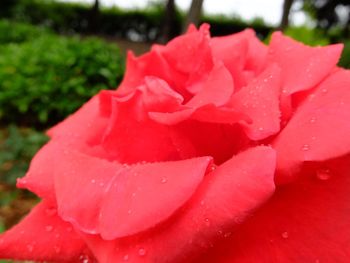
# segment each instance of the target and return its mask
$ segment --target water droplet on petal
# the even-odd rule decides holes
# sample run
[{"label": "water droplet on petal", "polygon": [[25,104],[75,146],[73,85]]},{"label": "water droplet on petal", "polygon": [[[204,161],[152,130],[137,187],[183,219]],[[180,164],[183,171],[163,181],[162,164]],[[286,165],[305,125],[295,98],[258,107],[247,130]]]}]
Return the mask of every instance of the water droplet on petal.
[{"label": "water droplet on petal", "polygon": [[34,248],[33,244],[29,244],[26,246],[28,251],[31,252],[35,249]]},{"label": "water droplet on petal", "polygon": [[169,180],[165,177],[162,177],[161,182],[163,184],[167,182]]},{"label": "water droplet on petal", "polygon": [[95,184],[96,182],[95,178],[94,180],[93,178],[91,181],[92,184]]},{"label": "water droplet on petal", "polygon": [[316,171],[316,175],[319,180],[325,181],[329,180],[331,176],[331,172],[330,169],[326,168],[322,168],[324,169],[320,169]]},{"label": "water droplet on petal", "polygon": [[315,123],[316,122],[316,118],[314,117],[313,116],[310,120],[310,123]]},{"label": "water droplet on petal", "polygon": [[201,206],[202,204],[202,207],[205,203],[205,201],[203,199],[200,203]]},{"label": "water droplet on petal", "polygon": [[287,239],[289,236],[288,232],[284,232],[281,234],[282,238]]},{"label": "water droplet on petal", "polygon": [[328,91],[328,89],[324,88],[320,91],[323,93],[327,93]]},{"label": "water droplet on petal", "polygon": [[128,261],[129,259],[129,255],[127,254],[125,255],[124,255],[123,259],[124,261]]},{"label": "water droplet on petal", "polygon": [[58,246],[54,246],[54,249],[57,254],[61,252],[61,248]]},{"label": "water droplet on petal", "polygon": [[138,251],[138,255],[141,256],[145,256],[146,254],[146,250],[144,248],[140,248]]},{"label": "water droplet on petal", "polygon": [[306,151],[310,150],[310,146],[308,144],[304,144],[301,149],[302,151]]},{"label": "water droplet on petal", "polygon": [[51,225],[47,225],[45,228],[45,229],[47,232],[51,232],[53,230],[53,226]]},{"label": "water droplet on petal", "polygon": [[84,255],[80,255],[79,260],[81,263],[89,263],[90,261],[88,256]]},{"label": "water droplet on petal", "polygon": [[45,211],[45,212],[48,216],[52,216],[56,215],[57,211],[55,208],[47,208]]},{"label": "water droplet on petal", "polygon": [[211,225],[210,220],[209,218],[205,218],[205,225],[209,227]]},{"label": "water droplet on petal", "polygon": [[227,238],[231,236],[233,234],[230,232],[225,232],[224,234],[224,238]]},{"label": "water droplet on petal", "polygon": [[265,129],[263,127],[259,127],[258,129],[259,131],[263,131]]}]

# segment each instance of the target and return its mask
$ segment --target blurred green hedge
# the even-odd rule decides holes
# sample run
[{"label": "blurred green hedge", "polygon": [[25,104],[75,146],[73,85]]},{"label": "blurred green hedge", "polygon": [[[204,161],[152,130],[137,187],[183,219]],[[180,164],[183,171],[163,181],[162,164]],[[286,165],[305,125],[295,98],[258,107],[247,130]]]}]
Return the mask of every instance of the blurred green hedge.
[{"label": "blurred green hedge", "polygon": [[123,75],[123,59],[117,47],[95,38],[84,38],[59,36],[51,33],[47,30],[29,25],[4,21],[0,21],[0,120],[1,124],[16,123],[22,125],[32,125],[45,128],[61,120],[74,111],[92,96],[102,89],[115,88],[121,80]]},{"label": "blurred green hedge", "polygon": [[[154,1],[145,9],[122,9],[117,7],[105,8],[100,8],[100,13],[96,20],[97,26],[94,33],[125,38],[132,40],[153,42],[159,40],[162,34],[165,18],[165,1]],[[91,29],[89,26],[89,20],[91,16],[91,12],[92,4],[58,2],[53,0],[14,0],[17,2],[12,5],[6,13],[6,17],[19,21],[23,21],[48,26],[54,30],[63,33],[89,33]],[[211,24],[211,32],[213,36],[224,35],[238,32],[248,27],[252,27],[262,36],[266,36],[272,28],[264,23],[260,18],[253,21],[246,21],[237,16],[232,16],[213,15],[209,16],[203,16],[200,23],[207,22]],[[186,14],[178,10],[177,11],[173,30],[179,35],[182,30],[182,26]]]}]

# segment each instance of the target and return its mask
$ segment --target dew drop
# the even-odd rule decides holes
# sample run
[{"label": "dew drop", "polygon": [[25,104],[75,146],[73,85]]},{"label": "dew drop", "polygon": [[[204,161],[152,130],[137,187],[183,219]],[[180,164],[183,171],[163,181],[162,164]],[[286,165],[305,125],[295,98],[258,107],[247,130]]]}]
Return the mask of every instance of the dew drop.
[{"label": "dew drop", "polygon": [[79,260],[81,263],[89,263],[90,261],[88,256],[84,255],[80,255]]},{"label": "dew drop", "polygon": [[61,248],[58,246],[54,246],[54,249],[57,254],[61,252]]},{"label": "dew drop", "polygon": [[320,91],[325,94],[326,93],[328,92],[328,89],[324,88]]},{"label": "dew drop", "polygon": [[281,234],[282,238],[287,239],[289,236],[288,232],[284,232]]},{"label": "dew drop", "polygon": [[233,234],[230,232],[225,232],[224,234],[224,238],[227,238],[231,236]]},{"label": "dew drop", "polygon": [[258,129],[259,131],[263,131],[265,129],[263,127],[259,127]]},{"label": "dew drop", "polygon": [[28,251],[31,252],[33,252],[34,248],[35,247],[31,244],[29,244],[26,246]]},{"label": "dew drop", "polygon": [[57,211],[55,208],[47,208],[45,211],[45,212],[48,216],[52,216],[56,215]]},{"label": "dew drop", "polygon": [[163,184],[165,184],[168,180],[166,177],[162,177],[161,182]]},{"label": "dew drop", "polygon": [[205,225],[209,227],[211,225],[210,220],[209,218],[205,218],[204,222],[205,220]]},{"label": "dew drop", "polygon": [[123,259],[124,261],[128,261],[129,259],[129,255],[127,254],[125,255],[124,255]]},{"label": "dew drop", "polygon": [[95,178],[94,180],[93,178],[91,181],[92,184],[95,184],[96,182]]},{"label": "dew drop", "polygon": [[141,256],[145,256],[146,254],[146,250],[144,248],[140,248],[138,251],[138,255]]},{"label": "dew drop", "polygon": [[310,123],[315,123],[316,122],[316,118],[314,117],[313,116],[310,120]]},{"label": "dew drop", "polygon": [[203,199],[200,203],[201,206],[202,204],[202,207],[205,203],[205,201]]},{"label": "dew drop", "polygon": [[310,150],[310,146],[308,144],[304,144],[301,149],[302,151],[306,151]]},{"label": "dew drop", "polygon": [[45,229],[47,232],[51,232],[53,230],[53,226],[51,225],[47,225],[45,228]]},{"label": "dew drop", "polygon": [[331,172],[330,169],[324,168],[322,169],[320,169],[316,171],[316,175],[319,180],[325,181],[329,180],[331,176]]}]

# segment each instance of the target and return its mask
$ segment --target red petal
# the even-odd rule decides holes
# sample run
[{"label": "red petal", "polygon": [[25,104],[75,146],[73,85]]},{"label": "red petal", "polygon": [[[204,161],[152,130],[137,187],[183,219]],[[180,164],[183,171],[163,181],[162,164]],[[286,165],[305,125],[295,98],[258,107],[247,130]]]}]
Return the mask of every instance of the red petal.
[{"label": "red petal", "polygon": [[154,226],[168,218],[191,197],[204,175],[211,159],[207,157],[174,162],[139,164],[133,165],[128,167],[83,155],[78,153],[71,152],[60,160],[60,166],[56,167],[55,183],[59,213],[61,217],[73,224],[84,232],[93,233],[100,233],[104,239],[112,239],[137,233]]},{"label": "red petal", "polygon": [[55,207],[48,204],[47,202],[43,201],[34,208],[28,216],[23,219],[20,223],[0,236],[0,258],[8,258],[22,260],[49,261],[60,262],[77,262],[82,258],[87,258],[90,253],[84,243],[76,233],[70,224],[63,221],[57,216]]},{"label": "red petal", "polygon": [[261,140],[278,132],[280,128],[280,113],[279,106],[280,84],[280,69],[274,65],[267,69],[256,79],[250,82],[248,86],[243,88],[234,94],[230,102],[230,106],[235,110],[247,115],[253,122],[249,124],[244,124],[247,135],[253,140]]},{"label": "red petal", "polygon": [[277,262],[282,263],[310,262],[317,263],[349,262],[350,254],[350,171],[350,158],[346,157],[326,163],[314,164],[304,168],[299,180],[278,190],[273,198],[255,215],[232,234],[231,238],[225,240],[212,251],[205,255],[196,262],[237,263],[254,263],[258,262],[265,263]]},{"label": "red petal", "polygon": [[27,189],[36,194],[40,197],[49,200],[54,203],[55,202],[54,185],[54,180],[53,176],[54,172],[54,165],[55,159],[57,155],[61,154],[63,153],[57,150],[57,143],[50,141],[37,152],[31,162],[29,170],[24,177],[17,180],[17,187]]},{"label": "red petal", "polygon": [[268,59],[270,63],[276,63],[282,68],[282,84],[285,94],[291,94],[300,91],[310,89],[316,85],[329,74],[336,65],[339,59],[343,46],[342,44],[332,45],[325,47],[308,47],[301,43],[295,41],[288,37],[284,36],[279,31],[272,34],[269,50]]},{"label": "red petal", "polygon": [[228,101],[232,94],[234,89],[233,82],[232,78],[230,73],[221,62],[215,64],[212,70],[209,74],[207,80],[201,85],[202,87],[194,97],[189,101],[185,105],[189,107],[197,108],[201,106],[209,104],[213,104],[216,106],[220,106],[224,104]]},{"label": "red petal", "polygon": [[181,155],[174,145],[172,134],[171,127],[154,122],[147,117],[147,113],[144,108],[144,104],[141,92],[136,92],[128,100],[122,101],[115,99],[113,113],[109,126],[106,130],[102,144],[103,147],[109,155],[109,159],[117,160],[122,163],[134,163],[142,161],[146,161],[150,162],[172,160],[178,160]]},{"label": "red petal", "polygon": [[67,145],[74,145],[95,144],[99,143],[100,137],[106,127],[108,123],[108,116],[103,116],[100,111],[101,104],[100,99],[100,95],[96,95],[86,103],[76,112],[67,118],[62,122],[52,128],[48,131],[48,135],[54,139],[63,139],[62,142]]},{"label": "red petal", "polygon": [[267,147],[258,147],[245,152],[233,158],[208,175],[189,205],[180,213],[163,226],[146,233],[142,236],[136,236],[127,240],[105,241],[97,236],[86,236],[87,241],[100,263],[129,261],[134,263],[141,262],[190,262],[192,258],[210,247],[211,243],[227,235],[232,227],[242,222],[243,219],[268,199],[274,191],[273,177],[275,162],[275,156],[274,151]]},{"label": "red petal", "polygon": [[277,178],[278,181],[287,181],[295,177],[294,170],[304,161],[321,161],[340,156],[350,152],[350,125],[349,121],[350,117],[350,71],[341,70],[336,72],[328,78],[313,92],[309,96],[299,108],[288,124],[277,138],[273,146],[277,149],[278,167],[280,173]]},{"label": "red petal", "polygon": [[239,33],[228,36],[220,37],[215,37],[211,39],[211,44],[214,57],[220,60],[222,60],[231,73],[235,82],[235,86],[239,89],[247,84],[247,80],[245,73],[248,71],[254,72],[254,76],[260,73],[266,59],[267,53],[267,48],[256,36],[254,30],[248,29]]}]

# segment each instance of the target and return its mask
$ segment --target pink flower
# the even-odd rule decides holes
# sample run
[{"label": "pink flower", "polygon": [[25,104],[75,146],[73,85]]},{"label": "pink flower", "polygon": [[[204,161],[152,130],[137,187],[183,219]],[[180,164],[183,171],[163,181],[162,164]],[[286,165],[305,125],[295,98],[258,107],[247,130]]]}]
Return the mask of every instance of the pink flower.
[{"label": "pink flower", "polygon": [[155,45],[149,53],[137,58],[129,53],[125,78],[117,91],[103,91],[94,97],[77,112],[50,130],[51,141],[36,154],[26,176],[18,181],[18,186],[36,193],[42,200],[23,221],[0,237],[0,257],[43,261],[66,262],[199,263],[242,263],[349,262],[350,251],[350,72],[336,66],[343,45],[312,48],[296,42],[278,32],[273,34],[270,46],[264,46],[250,29],[227,37],[211,38],[206,24],[198,30],[191,27],[188,33],[175,39],[165,46]]}]

